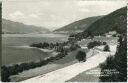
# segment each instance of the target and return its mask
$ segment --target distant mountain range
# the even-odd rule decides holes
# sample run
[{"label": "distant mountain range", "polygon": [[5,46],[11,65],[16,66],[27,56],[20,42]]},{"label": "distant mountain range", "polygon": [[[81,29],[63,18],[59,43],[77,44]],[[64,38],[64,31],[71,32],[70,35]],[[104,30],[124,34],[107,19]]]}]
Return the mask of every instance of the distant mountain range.
[{"label": "distant mountain range", "polygon": [[97,16],[93,17],[90,17],[77,21],[74,22],[65,26],[58,29],[53,32],[61,32],[71,33],[75,32],[73,33],[77,32],[81,32],[85,30],[94,22],[102,17],[103,16]]},{"label": "distant mountain range", "polygon": [[[90,17],[74,22],[58,29],[53,31],[55,33],[73,33],[77,34],[74,36],[79,36],[84,35],[85,37],[87,33],[90,32],[94,35],[100,35],[106,33],[110,31],[115,31],[119,33],[126,33],[127,31],[127,8],[125,7],[122,8],[117,10],[109,14],[104,16],[100,16]],[[26,25],[22,23],[10,21],[11,20],[2,19],[2,32],[5,33],[20,33],[18,34],[27,33],[45,33],[50,32],[49,30],[44,27],[39,27],[32,25]]]},{"label": "distant mountain range", "polygon": [[124,8],[121,8],[103,17],[99,19],[93,23],[86,29],[82,32],[78,33],[74,35],[71,35],[76,37],[79,38],[77,37],[81,38],[80,37],[84,38],[82,37],[86,38],[89,31],[92,35],[101,35],[107,33],[111,31],[115,31],[120,34],[127,33],[127,7],[122,7]]},{"label": "distant mountain range", "polygon": [[2,19],[2,33],[8,33],[13,34],[14,33],[18,34],[22,34],[26,33],[24,34],[29,33],[42,33],[51,32],[49,30],[43,27],[40,27],[32,25],[27,25],[19,22],[9,21],[11,20]]}]

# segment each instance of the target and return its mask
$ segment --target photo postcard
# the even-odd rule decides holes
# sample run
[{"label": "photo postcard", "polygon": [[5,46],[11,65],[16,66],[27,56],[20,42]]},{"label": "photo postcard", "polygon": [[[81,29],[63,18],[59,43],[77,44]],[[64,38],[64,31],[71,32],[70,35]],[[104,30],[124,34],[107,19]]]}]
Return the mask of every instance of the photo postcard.
[{"label": "photo postcard", "polygon": [[1,36],[1,46],[0,44],[1,51],[1,55],[0,59],[1,63],[1,74],[0,78],[1,82],[12,82],[35,83],[63,83],[68,82],[72,83],[77,82],[75,83],[82,82],[127,82],[127,0],[0,0],[0,20],[1,26],[0,24],[1,30],[0,28]]}]

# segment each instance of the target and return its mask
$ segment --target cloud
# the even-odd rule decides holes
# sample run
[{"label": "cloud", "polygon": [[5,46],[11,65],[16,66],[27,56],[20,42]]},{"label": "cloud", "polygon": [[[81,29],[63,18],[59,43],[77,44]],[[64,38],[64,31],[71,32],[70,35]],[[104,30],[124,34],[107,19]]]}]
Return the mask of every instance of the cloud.
[{"label": "cloud", "polygon": [[4,0],[2,7],[2,17],[10,20],[15,21],[22,22],[26,24],[31,24],[48,27],[61,27],[75,21],[85,18],[93,16],[104,15],[105,15],[115,10],[120,8],[126,4],[126,2],[120,1],[100,1],[92,0],[94,1],[82,0],[59,0],[55,1],[49,0],[42,0],[44,1],[38,0],[14,0],[12,1]]},{"label": "cloud", "polygon": [[39,19],[40,17],[38,15],[34,14],[30,14],[29,17]]},{"label": "cloud", "polygon": [[113,5],[120,6],[126,4],[126,1],[124,0],[120,1],[75,1],[75,3],[76,5],[81,7],[84,6],[92,6],[90,5],[94,6],[95,5],[104,7],[102,6],[106,5],[108,6]]},{"label": "cloud", "polygon": [[25,17],[24,13],[23,13],[20,11],[16,11],[16,12],[9,14],[10,19],[14,20],[24,18]]},{"label": "cloud", "polygon": [[52,18],[53,18],[57,17],[53,14],[50,14],[51,19]]},{"label": "cloud", "polygon": [[14,12],[9,14],[9,19],[13,21],[20,22],[27,24],[31,24],[35,25],[39,22],[36,22],[40,20],[40,15],[42,14],[38,13],[32,13],[30,14],[24,13],[20,11],[16,11]]}]

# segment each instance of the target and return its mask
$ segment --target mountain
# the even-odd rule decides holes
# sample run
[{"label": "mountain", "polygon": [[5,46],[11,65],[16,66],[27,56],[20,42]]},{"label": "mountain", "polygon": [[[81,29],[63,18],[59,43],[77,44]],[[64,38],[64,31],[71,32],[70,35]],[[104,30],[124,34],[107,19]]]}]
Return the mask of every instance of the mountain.
[{"label": "mountain", "polygon": [[93,23],[89,28],[88,26],[88,29],[83,32],[89,31],[93,33],[91,34],[98,35],[103,34],[108,32],[111,31],[116,31],[121,34],[122,33],[126,33],[127,31],[127,7],[123,7],[123,8],[117,10],[107,15]]},{"label": "mountain", "polygon": [[91,17],[80,20],[79,20],[67,25],[56,30],[53,32],[79,32],[83,31],[89,27],[87,26],[89,26],[94,22],[103,16],[94,16],[96,17]]},{"label": "mountain", "polygon": [[90,25],[87,29],[80,33],[73,35],[71,36],[74,36],[78,38],[78,37],[85,38],[87,37],[88,32],[92,34],[93,35],[101,35],[107,33],[111,31],[115,31],[120,34],[125,33],[127,33],[127,7],[122,7],[124,8],[121,8],[105,16],[100,19],[99,19]]},{"label": "mountain", "polygon": [[39,27],[32,25],[26,25],[22,23],[12,21],[4,19],[2,19],[2,32],[5,33],[15,33],[19,34],[26,33],[44,33],[49,32],[49,30],[43,27]]}]

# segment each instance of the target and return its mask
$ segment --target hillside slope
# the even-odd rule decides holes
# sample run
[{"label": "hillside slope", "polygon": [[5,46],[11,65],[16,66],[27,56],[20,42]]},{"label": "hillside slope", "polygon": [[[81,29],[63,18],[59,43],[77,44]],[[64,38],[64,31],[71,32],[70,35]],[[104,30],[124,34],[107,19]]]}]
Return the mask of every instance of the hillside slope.
[{"label": "hillside slope", "polygon": [[69,31],[75,32],[76,31],[77,32],[82,31],[86,29],[87,29],[87,27],[91,25],[91,24],[103,16],[94,16],[96,17],[91,17],[77,21],[74,22],[65,26],[58,29],[53,32],[57,32],[64,31],[71,32]]},{"label": "hillside slope", "polygon": [[32,25],[26,25],[22,23],[10,21],[11,20],[2,19],[2,32],[5,33],[18,33],[16,34],[23,33],[42,33],[49,32],[49,30],[43,27],[39,27]]},{"label": "hillside slope", "polygon": [[110,31],[117,31],[119,33],[126,33],[127,31],[127,8],[125,7],[122,8],[117,10],[109,14],[93,23],[88,29],[83,32],[90,31],[95,35],[102,34],[103,34]]},{"label": "hillside slope", "polygon": [[71,35],[69,36],[75,36],[76,40],[77,39],[87,38],[89,36],[88,33],[92,33],[90,34],[95,36],[98,35],[102,35],[111,31],[115,31],[120,34],[128,32],[127,31],[127,7],[122,7],[124,8],[121,8],[105,16],[100,19],[99,19],[93,23],[85,30],[84,31],[77,34]]}]

